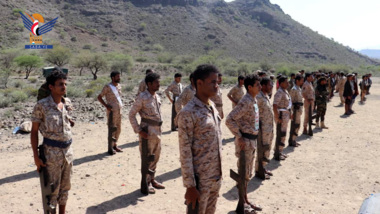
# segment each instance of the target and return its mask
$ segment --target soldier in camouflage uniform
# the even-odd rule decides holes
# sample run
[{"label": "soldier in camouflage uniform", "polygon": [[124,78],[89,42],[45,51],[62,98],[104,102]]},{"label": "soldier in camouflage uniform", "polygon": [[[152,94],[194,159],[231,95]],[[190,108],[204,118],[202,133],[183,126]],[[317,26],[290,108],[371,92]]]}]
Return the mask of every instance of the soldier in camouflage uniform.
[{"label": "soldier in camouflage uniform", "polygon": [[[176,132],[177,128],[174,121],[174,120],[176,117],[177,113],[175,109],[175,103],[176,103],[178,98],[182,92],[182,84],[179,82],[181,82],[182,74],[178,73],[177,72],[174,76],[174,81],[169,85],[165,91],[165,93],[168,98],[172,104],[172,109],[171,126],[171,130]],[[173,94],[172,95],[171,97],[169,93]]]},{"label": "soldier in camouflage uniform", "polygon": [[[50,93],[49,87],[47,82],[46,82],[42,84],[38,90],[37,97],[37,101],[38,101],[47,97],[51,94]],[[62,69],[58,67],[54,67],[52,71],[52,72],[57,71],[61,71],[62,73]],[[66,97],[66,94],[63,96]]]},{"label": "soldier in camouflage uniform", "polygon": [[[121,128],[122,110],[123,104],[121,99],[122,93],[121,95],[120,76],[120,72],[116,71],[112,71],[110,75],[111,79],[111,82],[104,86],[101,92],[97,98],[100,103],[107,109],[107,125],[110,126],[109,120],[110,110],[113,114],[112,123],[113,121],[113,127],[117,128],[112,137],[115,139],[112,150],[107,152],[111,155],[115,154],[117,152],[122,152],[121,148],[117,147],[117,142],[119,138],[121,132]],[[106,99],[106,103],[103,99],[104,96]]]},{"label": "soldier in camouflage uniform", "polygon": [[[329,127],[326,127],[324,123],[327,106],[327,103],[329,95],[330,94],[327,89],[327,81],[325,77],[321,77],[318,81],[318,85],[317,85],[315,93],[317,109],[316,126],[316,128],[322,128],[326,129]],[[319,119],[321,119],[321,124],[319,127]]]},{"label": "soldier in camouflage uniform", "polygon": [[196,95],[179,113],[177,118],[181,168],[183,183],[187,189],[185,197],[188,208],[187,212],[198,207],[197,213],[202,214],[211,214],[215,213],[217,200],[221,184],[222,175],[221,160],[222,146],[221,127],[220,129],[221,120],[213,102],[209,99],[216,94],[218,89],[217,81],[219,72],[216,67],[209,65],[200,65],[194,72],[194,81],[196,89]]},{"label": "soldier in camouflage uniform", "polygon": [[293,87],[295,84],[295,78],[296,76],[293,72],[290,76],[289,85],[287,89],[289,93],[290,91]]},{"label": "soldier in camouflage uniform", "polygon": [[238,78],[238,84],[233,87],[229,92],[227,95],[227,97],[231,100],[232,104],[232,108],[233,108],[237,105],[240,100],[244,95],[244,76],[240,75]]},{"label": "soldier in camouflage uniform", "polygon": [[298,74],[295,78],[295,84],[289,93],[292,101],[292,109],[293,115],[295,115],[296,116],[292,118],[292,122],[294,119],[294,133],[290,132],[289,145],[292,146],[296,147],[300,145],[300,144],[296,142],[296,138],[298,134],[300,128],[302,111],[303,102],[302,91],[301,86],[302,86],[304,82],[304,78],[300,75]]},{"label": "soldier in camouflage uniform", "polygon": [[[156,172],[157,164],[159,160],[161,151],[161,127],[162,123],[161,110],[161,101],[159,95],[155,93],[159,90],[160,84],[160,75],[156,73],[151,73],[146,76],[145,81],[148,88],[138,96],[132,106],[129,113],[129,119],[135,133],[139,133],[139,144],[140,156],[142,149],[142,140],[143,138],[148,140],[148,155],[154,155],[154,160],[149,164],[149,169]],[[151,175],[153,176],[148,176],[149,190],[150,195],[156,193],[153,188],[159,189],[163,189],[165,188],[162,184],[155,180],[155,175]],[[141,118],[141,122],[142,123],[138,124],[136,117],[137,112]]]},{"label": "soldier in camouflage uniform", "polygon": [[311,109],[314,109],[315,94],[313,85],[312,85],[314,77],[313,76],[311,73],[306,73],[305,76],[306,81],[304,83],[302,87],[302,95],[304,99],[304,108],[305,112],[304,119],[304,124],[303,122],[304,127],[303,134],[307,134],[307,127],[309,119],[309,109],[310,105],[312,105]]},{"label": "soldier in camouflage uniform", "polygon": [[[215,105],[217,110],[218,110],[219,116],[220,116],[222,120],[224,117],[223,107],[222,94],[220,87],[218,87],[218,89],[217,94],[211,97],[210,100],[214,102]],[[222,82],[222,76],[223,76],[220,72],[218,75],[218,85],[221,86]]]},{"label": "soldier in camouflage uniform", "polygon": [[[72,171],[73,153],[71,146],[72,140],[72,136],[71,127],[75,125],[71,118],[72,105],[69,99],[63,97],[66,92],[66,74],[60,71],[55,71],[47,78],[47,82],[51,95],[39,101],[34,107],[31,118],[32,122],[31,141],[34,159],[38,171],[40,171],[41,167],[46,167],[48,176],[48,180],[47,183],[52,183],[53,188],[50,197],[50,205],[54,207],[58,204],[59,206],[59,213],[65,213],[65,210],[68,198],[68,191],[70,190],[71,186],[70,180]],[[45,163],[39,158],[37,149],[38,145],[38,130],[43,135],[43,141],[44,155],[46,159]]]},{"label": "soldier in camouflage uniform", "polygon": [[256,97],[259,109],[259,119],[261,127],[260,127],[258,140],[257,151],[258,156],[256,159],[256,165],[255,169],[256,173],[255,176],[261,178],[262,180],[271,178],[268,176],[273,176],[272,172],[264,168],[269,162],[270,152],[272,144],[274,134],[273,133],[274,128],[273,126],[274,118],[272,105],[270,99],[268,95],[272,92],[273,86],[273,81],[268,78],[263,78],[260,83],[262,87],[261,91],[259,93]]},{"label": "soldier in camouflage uniform", "polygon": [[[138,90],[136,96],[137,97],[140,93],[145,91],[147,87],[145,81],[145,76],[140,82],[138,88]],[[148,73],[152,73],[155,72],[151,69],[147,69],[146,71],[146,75],[150,74]]]},{"label": "soldier in camouflage uniform", "polygon": [[[287,155],[283,154],[282,152],[285,145],[285,140],[287,128],[289,121],[291,117],[291,110],[292,102],[289,94],[286,89],[287,89],[288,85],[289,84],[286,76],[281,76],[278,81],[279,83],[279,88],[274,96],[273,106],[274,116],[276,123],[277,124],[281,124],[281,127],[280,132],[277,129],[277,134],[280,133],[280,138],[280,142],[276,142],[276,144],[274,156],[275,160],[285,160],[286,157],[287,159]],[[278,138],[279,136],[275,136]],[[280,117],[281,114],[281,119]]]},{"label": "soldier in camouflage uniform", "polygon": [[345,103],[345,97],[343,95],[344,91],[344,87],[347,79],[342,71],[341,74],[340,72],[341,77],[339,81],[338,90],[339,88],[339,93],[341,104],[342,105],[346,104]]},{"label": "soldier in camouflage uniform", "polygon": [[[255,151],[257,147],[257,140],[259,129],[259,108],[257,104],[256,95],[260,92],[261,88],[259,77],[256,75],[251,74],[244,79],[244,85],[247,91],[247,92],[240,101],[230,113],[227,117],[226,121],[226,125],[235,137],[235,154],[238,158],[237,165],[239,169],[240,155],[241,150],[243,150],[245,154],[245,164],[246,168],[245,170],[246,188],[248,182],[253,174],[253,167],[254,161]],[[249,209],[261,210],[262,209],[250,203],[248,199],[247,195],[245,195],[245,202]]]},{"label": "soldier in camouflage uniform", "polygon": [[183,107],[194,97],[196,91],[195,88],[193,80],[193,73],[191,73],[189,79],[191,84],[186,87],[181,94],[178,99],[175,105],[176,112],[179,112],[182,108]]}]

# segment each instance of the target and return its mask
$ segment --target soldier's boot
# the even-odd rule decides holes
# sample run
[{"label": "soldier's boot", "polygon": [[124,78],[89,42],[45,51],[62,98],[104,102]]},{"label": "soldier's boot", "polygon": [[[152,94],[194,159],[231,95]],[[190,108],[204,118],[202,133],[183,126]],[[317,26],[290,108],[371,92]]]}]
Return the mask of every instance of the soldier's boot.
[{"label": "soldier's boot", "polygon": [[320,128],[319,123],[320,122],[316,122],[316,124],[315,128],[319,129]]},{"label": "soldier's boot", "polygon": [[327,125],[326,127],[323,120],[321,123],[321,128],[324,129],[328,129]]}]

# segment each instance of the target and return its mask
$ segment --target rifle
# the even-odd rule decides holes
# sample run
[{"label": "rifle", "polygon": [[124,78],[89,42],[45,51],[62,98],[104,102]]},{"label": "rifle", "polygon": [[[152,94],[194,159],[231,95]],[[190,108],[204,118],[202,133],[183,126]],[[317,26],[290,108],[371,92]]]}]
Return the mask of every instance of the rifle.
[{"label": "rifle", "polygon": [[109,114],[108,129],[108,152],[111,156],[112,155],[114,154],[113,147],[113,143],[116,142],[116,139],[112,136],[115,131],[116,133],[117,127],[114,126],[113,121],[113,111],[111,110]]},{"label": "rifle", "polygon": [[[54,190],[54,184],[52,183],[49,184],[49,175],[46,167],[41,167],[39,171],[41,189],[43,205],[44,214],[55,214],[56,212],[56,208],[55,206],[50,204],[51,196],[51,194]],[[38,146],[39,152],[39,158],[44,162],[42,163],[46,164],[46,158],[44,153],[44,149],[43,145]]]},{"label": "rifle", "polygon": [[[274,155],[276,160],[280,160],[280,145],[282,144],[281,141],[281,135],[282,137],[281,130],[281,123],[277,123],[276,130],[276,138],[275,149],[275,153]],[[279,111],[279,119],[282,120],[282,111]]]},{"label": "rifle", "polygon": [[[187,214],[198,214],[199,210],[199,203],[197,200],[196,205],[194,209],[193,210],[192,205],[191,203],[187,205]],[[199,177],[196,175],[194,175],[196,184],[196,188],[199,192]],[[186,200],[185,203],[186,205]]]},{"label": "rifle", "polygon": [[[155,171],[154,171],[150,169],[149,168],[150,163],[154,161],[155,157],[155,154],[149,155],[148,146],[148,139],[145,139],[141,137],[142,144],[141,147],[141,173],[142,177],[141,182],[141,193],[147,195],[149,194],[148,183],[148,176],[149,174],[152,178],[154,175]],[[143,131],[147,133],[148,133],[148,127],[143,127],[142,130]]]},{"label": "rifle", "polygon": [[289,146],[291,146],[295,144],[295,143],[292,138],[293,138],[294,134],[296,136],[298,136],[298,133],[296,133],[297,125],[299,125],[300,124],[296,124],[297,112],[299,110],[302,103],[293,103],[294,107],[293,119],[291,123],[291,126],[289,140],[288,139]]},{"label": "rifle", "polygon": [[313,120],[312,115],[312,111],[313,111],[312,107],[312,103],[311,102],[309,106],[308,119],[308,124],[309,128],[308,133],[309,136],[313,136],[312,123],[312,118]]},{"label": "rifle", "polygon": [[245,178],[246,172],[246,171],[245,151],[241,150],[240,153],[239,165],[238,174],[231,169],[230,170],[230,177],[237,182],[237,186],[238,190],[239,198],[238,204],[236,209],[236,213],[239,214],[244,214],[245,210],[244,209],[245,199],[247,182]]}]

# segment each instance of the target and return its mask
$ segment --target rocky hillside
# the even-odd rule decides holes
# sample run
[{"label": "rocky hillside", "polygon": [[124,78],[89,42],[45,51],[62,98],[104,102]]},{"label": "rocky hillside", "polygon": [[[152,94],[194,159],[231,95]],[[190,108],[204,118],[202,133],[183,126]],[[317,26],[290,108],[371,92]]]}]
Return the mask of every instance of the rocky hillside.
[{"label": "rocky hillside", "polygon": [[17,11],[23,10],[29,13],[40,13],[48,20],[60,16],[55,28],[45,36],[44,42],[57,41],[75,50],[88,49],[99,51],[124,50],[135,56],[154,56],[163,51],[178,55],[195,56],[205,54],[212,50],[220,51],[226,56],[250,62],[279,62],[294,63],[306,65],[319,64],[342,64],[354,66],[369,64],[376,64],[377,62],[355,51],[319,34],[307,27],[293,20],[290,15],[285,14],[278,5],[271,4],[268,0],[239,0],[229,3],[219,0],[114,0],[110,1],[100,0],[41,0],[37,3],[24,0],[5,0],[0,2],[1,19],[6,21],[1,26],[3,32],[8,32],[0,35],[1,48],[28,44],[28,34]]}]

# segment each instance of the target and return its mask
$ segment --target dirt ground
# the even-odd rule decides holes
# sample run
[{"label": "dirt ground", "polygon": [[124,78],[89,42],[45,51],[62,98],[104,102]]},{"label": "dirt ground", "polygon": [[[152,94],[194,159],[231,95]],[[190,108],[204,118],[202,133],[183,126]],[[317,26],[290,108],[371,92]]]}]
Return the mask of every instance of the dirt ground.
[{"label": "dirt ground", "polygon": [[[327,130],[314,130],[314,137],[299,136],[298,141],[303,145],[295,149],[286,146],[285,151],[289,156],[284,162],[270,161],[269,168],[275,174],[270,180],[262,181],[256,178],[250,180],[248,190],[250,200],[262,206],[262,213],[291,214],[303,213],[334,214],[344,214],[357,213],[364,199],[372,193],[380,193],[380,163],[379,158],[380,142],[379,138],[380,110],[380,79],[374,77],[374,83],[366,103],[362,105],[356,102],[353,108],[357,113],[343,118],[344,108],[338,107],[339,101],[337,93],[328,105],[326,120]],[[178,133],[170,131],[170,113],[171,107],[167,98],[163,104],[163,118],[162,153],[157,169],[157,180],[162,181],[166,189],[157,191],[155,195],[144,196],[139,192],[140,180],[140,160],[138,148],[138,136],[133,131],[125,114],[122,127],[123,127],[119,144],[125,152],[112,156],[107,155],[107,134],[105,122],[77,123],[73,130],[73,145],[75,158],[72,179],[72,184],[67,209],[67,214],[86,213],[90,214],[105,213],[185,213],[184,197],[185,189],[182,184],[179,159]],[[42,213],[42,207],[39,180],[33,160],[30,145],[29,135],[2,137],[0,160],[1,171],[0,180],[0,213]],[[225,125],[223,119],[223,152],[222,157],[223,181],[216,213],[234,213],[237,203],[238,196],[234,181],[229,176],[229,169],[236,169],[233,137]],[[226,95],[229,89],[223,89],[225,116],[231,111],[231,104]]]}]

